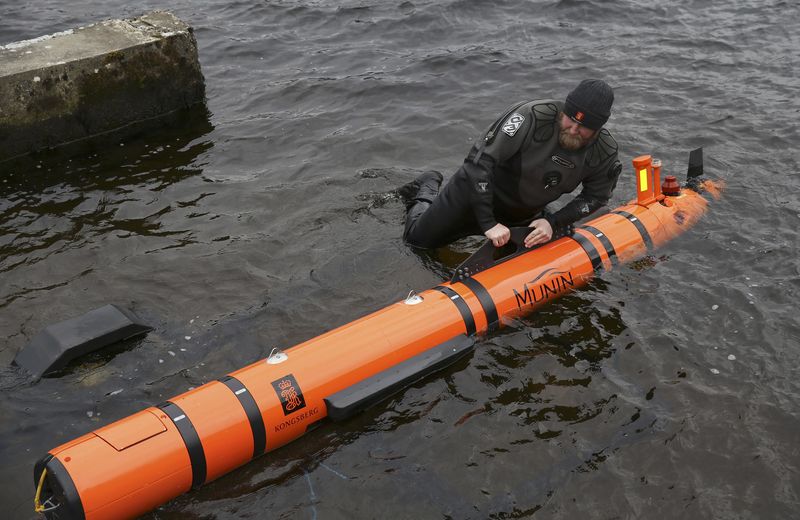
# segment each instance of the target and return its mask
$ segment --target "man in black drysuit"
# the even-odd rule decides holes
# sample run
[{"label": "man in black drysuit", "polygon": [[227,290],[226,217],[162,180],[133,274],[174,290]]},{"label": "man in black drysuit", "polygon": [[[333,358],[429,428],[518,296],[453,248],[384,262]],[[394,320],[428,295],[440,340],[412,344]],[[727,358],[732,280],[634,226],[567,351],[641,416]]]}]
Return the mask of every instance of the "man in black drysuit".
[{"label": "man in black drysuit", "polygon": [[[603,126],[609,118],[614,97],[612,87],[600,80],[584,80],[567,96],[566,101],[540,100],[519,103],[509,108],[478,140],[457,172],[439,194],[442,174],[430,170],[398,190],[408,206],[404,238],[409,245],[425,248],[441,247],[467,235],[483,234],[498,248],[510,240],[509,226],[529,226],[531,231],[524,240],[526,248],[543,243],[564,232],[576,221],[592,213],[608,202],[621,171],[621,165],[617,157],[617,143]],[[572,191],[580,184],[582,192],[554,214],[545,212],[545,205]]]}]

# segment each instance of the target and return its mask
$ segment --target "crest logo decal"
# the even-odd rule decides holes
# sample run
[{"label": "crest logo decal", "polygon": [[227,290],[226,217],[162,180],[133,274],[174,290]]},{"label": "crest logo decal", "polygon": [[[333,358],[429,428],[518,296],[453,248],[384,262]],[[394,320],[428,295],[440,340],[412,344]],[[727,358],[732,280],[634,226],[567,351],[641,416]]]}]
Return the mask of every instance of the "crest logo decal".
[{"label": "crest logo decal", "polygon": [[306,405],[303,394],[295,378],[291,373],[271,383],[280,400],[283,409],[284,415],[288,415],[305,407]]}]

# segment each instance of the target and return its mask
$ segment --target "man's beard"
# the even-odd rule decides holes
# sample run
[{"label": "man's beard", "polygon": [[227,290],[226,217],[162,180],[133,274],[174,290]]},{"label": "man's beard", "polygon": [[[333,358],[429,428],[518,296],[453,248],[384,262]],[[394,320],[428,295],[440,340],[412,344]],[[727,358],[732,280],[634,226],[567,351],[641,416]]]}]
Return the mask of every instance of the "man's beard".
[{"label": "man's beard", "polygon": [[562,148],[569,151],[576,151],[580,149],[590,142],[595,137],[596,131],[592,136],[585,140],[580,134],[571,135],[569,131],[561,126],[561,116],[564,112],[560,112],[558,121],[559,129],[559,143]]},{"label": "man's beard", "polygon": [[575,134],[575,135],[570,134],[567,129],[561,129],[559,135],[559,142],[560,146],[566,150],[571,151],[576,151],[583,147],[586,143],[583,138],[579,135]]}]

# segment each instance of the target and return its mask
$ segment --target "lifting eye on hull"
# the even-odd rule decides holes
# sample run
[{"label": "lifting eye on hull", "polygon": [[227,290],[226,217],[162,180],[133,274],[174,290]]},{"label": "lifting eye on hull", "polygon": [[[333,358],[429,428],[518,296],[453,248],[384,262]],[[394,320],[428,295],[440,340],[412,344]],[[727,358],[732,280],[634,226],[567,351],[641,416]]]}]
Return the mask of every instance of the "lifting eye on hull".
[{"label": "lifting eye on hull", "polygon": [[404,300],[404,304],[409,305],[416,305],[421,303],[425,300],[421,296],[417,294],[412,290],[411,290],[408,295],[406,299]]},{"label": "lifting eye on hull", "polygon": [[266,360],[266,364],[279,364],[284,362],[288,359],[288,355],[279,349],[277,348],[273,348],[270,354]]}]

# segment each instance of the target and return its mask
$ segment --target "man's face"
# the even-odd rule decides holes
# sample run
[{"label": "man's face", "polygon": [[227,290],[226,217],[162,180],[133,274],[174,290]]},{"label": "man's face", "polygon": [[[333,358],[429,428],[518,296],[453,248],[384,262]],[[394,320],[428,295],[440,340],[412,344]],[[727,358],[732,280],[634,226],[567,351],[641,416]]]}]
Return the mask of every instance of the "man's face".
[{"label": "man's face", "polygon": [[562,148],[571,151],[575,151],[581,149],[593,139],[597,132],[574,121],[563,113],[561,113],[560,121],[559,143]]}]

